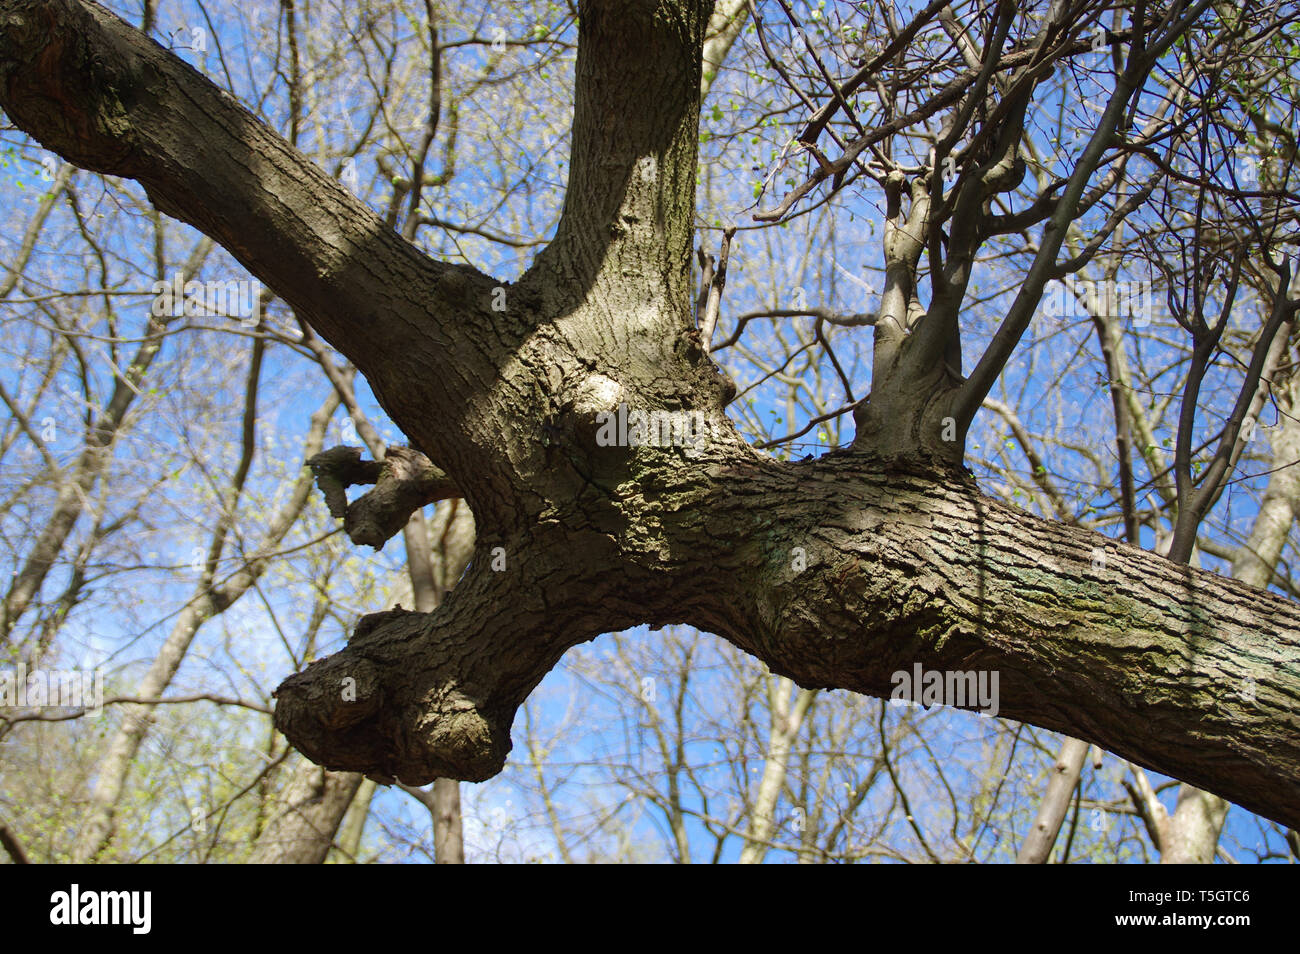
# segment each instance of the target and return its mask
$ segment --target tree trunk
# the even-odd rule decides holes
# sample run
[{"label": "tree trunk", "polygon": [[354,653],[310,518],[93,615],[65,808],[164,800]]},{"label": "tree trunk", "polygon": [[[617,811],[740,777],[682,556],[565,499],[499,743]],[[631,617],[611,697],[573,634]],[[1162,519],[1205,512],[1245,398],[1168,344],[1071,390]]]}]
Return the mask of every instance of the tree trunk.
[{"label": "tree trunk", "polygon": [[1018,864],[1041,864],[1046,862],[1056,841],[1072,800],[1073,794],[1090,747],[1089,743],[1073,738],[1067,738],[1062,745],[1032,827],[1016,859]]},{"label": "tree trunk", "polygon": [[[347,648],[285,681],[278,691],[277,724],[300,750],[322,765],[420,785],[440,776],[481,781],[502,769],[516,708],[569,647],[613,629],[683,622],[719,634],[805,688],[838,687],[887,698],[899,670],[987,671],[998,676],[997,714],[1077,736],[1290,825],[1300,824],[1300,607],[1275,595],[1076,529],[1043,521],[983,495],[954,462],[962,453],[939,426],[942,393],[901,421],[872,415],[852,448],[800,463],[775,460],[746,445],[723,413],[734,388],[709,359],[692,324],[690,277],[701,51],[710,4],[699,0],[589,0],[581,12],[569,188],[555,237],[515,285],[424,256],[338,184],[196,72],[100,8],[77,0],[0,0],[0,103],[16,125],[79,166],[138,179],[159,208],[211,234],[361,369],[396,425],[455,483],[474,512],[479,536],[470,569],[434,614],[392,611],[363,618]],[[608,441],[608,417],[650,411],[702,438]]]},{"label": "tree trunk", "polygon": [[1218,843],[1229,807],[1228,802],[1193,786],[1184,784],[1180,786],[1177,804],[1174,813],[1166,819],[1162,835],[1161,864],[1211,864],[1214,860]]},{"label": "tree trunk", "polygon": [[254,864],[324,864],[337,831],[362,782],[361,774],[329,772],[304,760],[298,766],[283,792],[281,810],[274,815],[259,838],[249,861]]},{"label": "tree trunk", "polygon": [[758,864],[763,861],[777,827],[775,814],[778,801],[785,784],[792,745],[802,727],[816,694],[809,690],[799,690],[792,705],[790,697],[794,688],[790,680],[780,679],[770,697],[771,724],[763,771],[751,811],[745,844],[738,859],[741,864]]},{"label": "tree trunk", "polygon": [[[1264,497],[1248,538],[1240,549],[1233,566],[1233,577],[1260,588],[1269,586],[1295,520],[1297,503],[1300,499],[1300,468],[1294,465],[1300,458],[1300,420],[1296,415],[1300,407],[1300,372],[1293,370],[1285,386],[1274,390],[1278,411],[1278,422],[1275,433],[1271,436],[1273,465]],[[1175,810],[1165,822],[1161,864],[1213,863],[1229,807],[1224,799],[1186,784],[1181,786]]]},{"label": "tree trunk", "polygon": [[377,786],[372,780],[363,779],[351,803],[347,808],[338,836],[339,847],[345,861],[349,863],[355,863],[359,860],[360,846],[366,823],[369,817],[371,805]]},{"label": "tree trunk", "polygon": [[423,805],[429,811],[434,831],[434,858],[436,864],[465,864],[459,783],[452,779],[440,778],[435,780],[429,791],[412,786],[403,786],[404,790]]}]

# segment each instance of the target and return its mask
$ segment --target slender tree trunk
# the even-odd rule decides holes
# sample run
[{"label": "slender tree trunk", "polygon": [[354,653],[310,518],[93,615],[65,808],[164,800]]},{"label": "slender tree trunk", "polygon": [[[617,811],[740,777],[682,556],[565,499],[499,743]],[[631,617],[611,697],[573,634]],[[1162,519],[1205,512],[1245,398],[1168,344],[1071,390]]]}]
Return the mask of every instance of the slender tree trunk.
[{"label": "slender tree trunk", "polygon": [[703,48],[702,57],[700,96],[701,103],[706,99],[729,52],[749,19],[748,0],[716,0],[710,20]]},{"label": "slender tree trunk", "polygon": [[[413,515],[404,532],[408,564],[408,573],[416,611],[431,612],[438,607],[442,594],[451,588],[467,564],[473,549],[473,531],[468,509],[462,502],[452,501],[441,507],[433,529],[433,538],[439,542],[438,550],[433,550],[429,528],[420,511]],[[435,864],[465,864],[459,781],[448,778],[439,778],[434,781],[426,803],[433,823]]]},{"label": "slender tree trunk", "polygon": [[1070,806],[1090,744],[1074,738],[1066,738],[1053,766],[1046,791],[1040,803],[1037,815],[1016,859],[1019,864],[1041,864],[1047,862]]},{"label": "slender tree trunk", "polygon": [[372,802],[377,786],[373,780],[363,779],[353,800],[347,811],[338,836],[339,847],[345,861],[353,863],[359,860],[360,846],[366,823],[369,817]]},{"label": "slender tree trunk", "polygon": [[771,843],[776,827],[776,807],[785,784],[792,745],[802,728],[816,695],[813,690],[799,689],[791,705],[791,696],[796,688],[790,680],[777,677],[768,677],[777,683],[770,696],[770,712],[771,720],[764,769],[752,807],[745,845],[742,849],[739,860],[741,864],[758,864],[762,862]]},{"label": "slender tree trunk", "polygon": [[[1249,537],[1240,549],[1232,568],[1233,577],[1255,587],[1263,588],[1270,584],[1295,520],[1300,499],[1300,432],[1300,371],[1293,370],[1285,386],[1274,390],[1278,411],[1278,423],[1272,436],[1272,467],[1268,485]],[[1161,864],[1213,864],[1230,805],[1224,799],[1185,783],[1180,788],[1175,810],[1165,822]]]},{"label": "slender tree trunk", "polygon": [[453,779],[439,778],[433,783],[432,800],[430,810],[433,817],[434,833],[435,864],[465,864],[460,791],[460,783]]},{"label": "slender tree trunk", "polygon": [[[436,511],[431,528],[420,509],[411,514],[402,529],[407,559],[406,590],[395,599],[395,604],[410,603],[419,612],[433,612],[463,573],[473,551],[474,531],[472,515],[462,499],[448,499]],[[463,840],[459,785],[455,780],[437,780],[428,796],[433,800],[428,806],[433,820],[436,863],[464,863]],[[333,365],[333,358],[319,341],[306,337],[306,343],[333,384],[353,421],[358,434],[376,460],[387,459],[388,447],[357,403],[350,376],[343,374]],[[423,802],[426,792],[418,796]]]},{"label": "slender tree trunk", "polygon": [[1227,801],[1195,787],[1184,784],[1179,787],[1178,801],[1174,812],[1165,820],[1160,864],[1210,864],[1214,861],[1220,836],[1230,806]]},{"label": "slender tree trunk", "polygon": [[[440,777],[433,782],[429,807],[434,831],[435,864],[464,864],[464,854],[459,781]],[[435,558],[431,548],[429,529],[422,513],[417,511],[408,523],[404,533],[407,556],[408,573],[412,588],[415,610],[422,612],[433,612],[441,601],[436,577]],[[462,548],[452,556],[459,560],[461,573],[472,551],[472,534],[462,541]],[[449,554],[439,553],[438,560],[445,565]],[[461,511],[467,513],[467,509],[462,506]]]},{"label": "slender tree trunk", "polygon": [[260,837],[248,862],[254,864],[321,864],[325,861],[339,827],[363,780],[361,774],[331,772],[304,760],[299,763],[281,797],[281,808],[273,816]]}]

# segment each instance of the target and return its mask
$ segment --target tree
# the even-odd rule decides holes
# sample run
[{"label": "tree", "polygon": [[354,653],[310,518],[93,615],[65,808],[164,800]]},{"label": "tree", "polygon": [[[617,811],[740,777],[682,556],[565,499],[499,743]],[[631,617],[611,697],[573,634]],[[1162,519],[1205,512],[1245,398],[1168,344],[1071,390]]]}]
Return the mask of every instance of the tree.
[{"label": "tree", "polygon": [[[92,2],[0,1],[0,105],[17,126],[78,167],[137,179],[158,209],[208,233],[358,367],[411,443],[417,465],[406,476],[387,466],[364,505],[391,536],[420,504],[459,495],[472,507],[478,537],[467,573],[435,613],[394,610],[363,618],[347,648],[287,679],[277,692],[276,722],[295,747],[321,766],[419,785],[436,778],[486,779],[502,769],[515,711],[567,648],[616,628],[686,623],[720,635],[800,685],[890,696],[900,670],[999,672],[999,715],[1072,734],[1294,827],[1300,767],[1300,607],[1278,595],[1187,565],[1200,523],[1240,459],[1243,421],[1298,305],[1284,255],[1295,213],[1291,192],[1266,189],[1264,213],[1230,220],[1225,211],[1244,191],[1209,181],[1210,159],[1189,172],[1171,155],[1182,133],[1212,134],[1209,110],[1188,102],[1200,84],[1246,87],[1251,62],[1287,21],[1274,9],[1257,18],[1201,0],[1120,8],[973,4],[964,23],[939,1],[888,27],[853,78],[830,86],[794,143],[811,158],[810,175],[760,218],[779,220],[823,183],[875,182],[885,196],[884,287],[877,312],[849,322],[874,328],[870,396],[853,404],[853,445],[802,462],[773,457],[743,440],[725,411],[736,388],[710,357],[726,272],[721,250],[697,319],[692,275],[702,50],[712,7],[706,0],[597,0],[581,5],[568,186],[556,233],[514,283],[425,255],[321,169],[188,65]],[[1081,269],[1159,185],[1192,181],[1197,250],[1167,299],[1193,344],[1172,475],[1177,528],[1168,557],[1014,508],[982,493],[964,467],[970,425],[1020,345],[1049,283]],[[1031,161],[1026,119],[1056,68],[1094,50],[1109,51],[1106,103],[1079,155],[1032,162],[1036,189],[1022,190]],[[1207,453],[1193,438],[1201,383],[1216,358],[1242,272],[1255,273],[1270,299],[1245,351],[1238,398]],[[1016,293],[966,375],[962,324],[977,255],[1010,235],[1032,246]],[[919,103],[864,126],[855,115],[856,90],[909,52],[880,95],[904,96],[906,75],[953,75]],[[705,436],[687,443],[669,429],[652,436],[609,426],[636,414]],[[924,131],[931,147],[918,164],[900,150]],[[837,158],[816,145],[838,115]],[[1148,252],[1156,266],[1173,256],[1153,235]],[[928,45],[934,27],[950,35],[945,52]],[[1079,253],[1060,261],[1067,239],[1082,235]],[[1186,211],[1160,191],[1175,221]],[[1134,174],[1144,160],[1161,174]]]}]

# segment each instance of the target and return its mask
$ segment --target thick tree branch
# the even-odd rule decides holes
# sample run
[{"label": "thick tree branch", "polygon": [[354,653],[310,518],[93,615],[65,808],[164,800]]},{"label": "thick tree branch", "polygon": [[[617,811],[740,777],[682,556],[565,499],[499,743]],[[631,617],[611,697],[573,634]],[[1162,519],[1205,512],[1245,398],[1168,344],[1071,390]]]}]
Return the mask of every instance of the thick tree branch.
[{"label": "thick tree branch", "polygon": [[[302,749],[331,767],[356,769],[417,784],[440,774],[479,780],[500,769],[515,708],[567,647],[630,621],[691,624],[719,634],[805,687],[838,687],[888,698],[898,670],[989,671],[999,674],[998,715],[1077,735],[1140,764],[1208,788],[1254,811],[1292,825],[1300,818],[1294,796],[1300,777],[1300,605],[1083,530],[1045,522],[992,500],[966,482],[874,468],[848,453],[805,464],[783,464],[716,449],[700,466],[676,471],[664,459],[644,481],[625,484],[608,500],[603,532],[515,540],[501,572],[482,551],[440,613],[370,616],[347,650],[290,679],[279,689],[278,723]],[[356,679],[354,702],[340,694],[348,677]]]}]

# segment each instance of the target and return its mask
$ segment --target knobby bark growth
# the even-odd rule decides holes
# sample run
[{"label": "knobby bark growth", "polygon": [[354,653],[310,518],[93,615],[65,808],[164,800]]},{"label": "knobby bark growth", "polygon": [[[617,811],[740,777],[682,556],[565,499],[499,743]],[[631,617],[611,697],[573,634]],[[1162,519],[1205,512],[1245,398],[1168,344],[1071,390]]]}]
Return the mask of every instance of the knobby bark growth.
[{"label": "knobby bark growth", "polygon": [[[1018,174],[1014,145],[1037,74],[1033,59],[1009,53],[1003,115],[956,194],[944,281],[928,315],[918,314],[914,278],[928,216],[946,200],[929,180],[888,180],[887,283],[878,320],[872,397],[859,408],[854,446],[811,461],[781,462],[745,444],[724,414],[733,389],[693,327],[691,271],[701,56],[711,5],[707,0],[592,0],[582,4],[568,192],[555,236],[515,284],[427,257],[302,154],[184,62],[95,4],[77,0],[0,0],[0,103],[14,124],[83,169],[136,179],[159,209],[212,236],[366,375],[383,407],[411,441],[410,472],[425,488],[386,486],[395,514],[366,516],[372,545],[432,494],[464,496],[478,533],[470,568],[435,613],[393,610],[364,617],[345,649],[286,679],[277,692],[276,723],[299,750],[322,766],[418,786],[438,777],[482,781],[502,769],[516,709],[568,648],[614,629],[684,623],[718,634],[804,687],[836,687],[887,697],[897,670],[996,670],[1000,676],[999,715],[1071,734],[1295,827],[1300,820],[1300,606],[1263,591],[1073,527],[1041,520],[984,495],[961,466],[965,429],[1023,330],[1108,136],[1097,136],[1046,217],[1043,249],[1005,325],[967,380],[962,375],[956,322],[978,236],[963,231]],[[599,417],[625,407],[691,423],[705,440],[602,446]],[[1118,122],[1157,45],[1166,35],[1140,41],[1103,120]],[[968,81],[983,97],[997,52]]]}]

